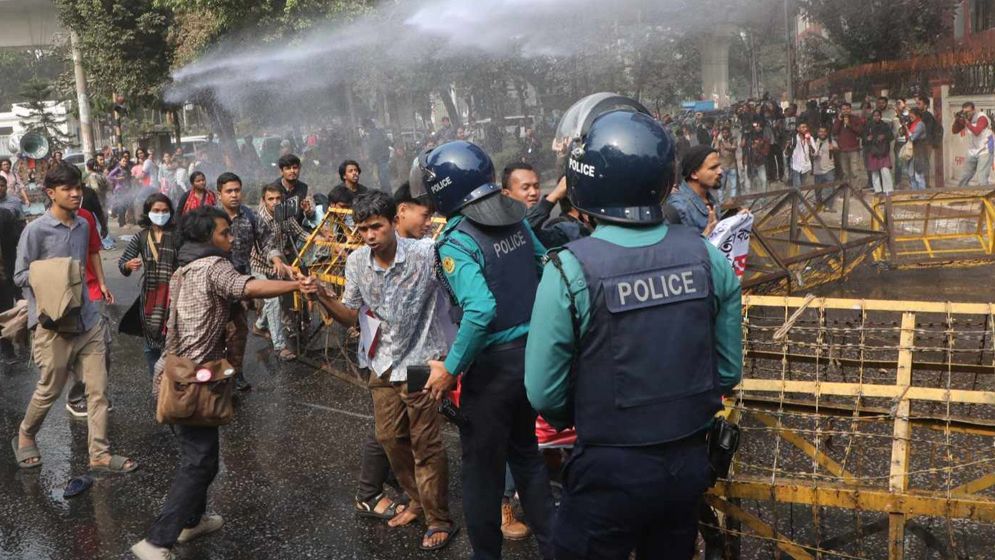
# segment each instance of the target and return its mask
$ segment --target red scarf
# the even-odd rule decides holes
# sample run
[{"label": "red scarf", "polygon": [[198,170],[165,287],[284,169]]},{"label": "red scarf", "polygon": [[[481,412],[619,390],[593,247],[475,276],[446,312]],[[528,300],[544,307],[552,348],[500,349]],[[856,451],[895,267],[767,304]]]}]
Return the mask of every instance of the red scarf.
[{"label": "red scarf", "polygon": [[209,190],[205,190],[205,193],[202,198],[197,196],[193,191],[191,191],[181,211],[181,214],[185,214],[201,206],[216,206],[216,198],[213,192]]}]

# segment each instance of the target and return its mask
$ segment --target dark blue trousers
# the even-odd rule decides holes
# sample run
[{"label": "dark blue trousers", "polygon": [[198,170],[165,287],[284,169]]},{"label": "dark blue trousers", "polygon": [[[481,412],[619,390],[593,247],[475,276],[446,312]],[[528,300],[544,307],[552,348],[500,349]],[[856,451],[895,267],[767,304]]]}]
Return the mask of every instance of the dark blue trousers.
[{"label": "dark blue trousers", "polygon": [[518,346],[511,343],[500,348],[486,350],[478,356],[462,382],[460,410],[469,423],[461,429],[463,502],[467,531],[473,550],[473,560],[500,560],[503,537],[500,529],[502,499],[505,489],[505,464],[510,468],[527,523],[537,540],[541,557],[545,560],[552,560],[551,524],[555,509],[545,464],[538,450],[535,432],[536,413],[528,402],[524,385],[524,337]]},{"label": "dark blue trousers", "polygon": [[648,447],[614,447],[577,445],[565,467],[564,493],[554,524],[553,538],[557,560],[627,560],[634,550],[638,559],[690,560],[694,554],[701,497],[710,485],[710,467],[704,435],[667,444]]}]

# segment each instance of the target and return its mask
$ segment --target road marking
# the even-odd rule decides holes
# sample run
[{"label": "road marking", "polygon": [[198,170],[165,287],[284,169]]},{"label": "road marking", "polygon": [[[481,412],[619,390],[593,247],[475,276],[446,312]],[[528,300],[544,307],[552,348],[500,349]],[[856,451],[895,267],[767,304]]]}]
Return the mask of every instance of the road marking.
[{"label": "road marking", "polygon": [[371,415],[363,414],[339,409],[317,404],[309,403],[303,402],[305,403],[299,403],[305,406],[318,409],[334,412],[353,417],[362,419],[371,420],[375,418]]}]

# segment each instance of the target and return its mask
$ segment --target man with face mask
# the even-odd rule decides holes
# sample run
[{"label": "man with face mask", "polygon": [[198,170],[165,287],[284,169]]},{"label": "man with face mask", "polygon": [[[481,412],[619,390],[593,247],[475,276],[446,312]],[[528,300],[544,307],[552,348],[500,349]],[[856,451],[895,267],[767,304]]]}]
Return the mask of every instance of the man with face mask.
[{"label": "man with face mask", "polygon": [[707,238],[717,223],[717,214],[720,203],[714,191],[721,189],[723,172],[718,152],[710,146],[700,145],[692,148],[682,161],[683,180],[677,190],[670,195],[667,202],[676,209],[681,218],[681,224],[694,228]]}]

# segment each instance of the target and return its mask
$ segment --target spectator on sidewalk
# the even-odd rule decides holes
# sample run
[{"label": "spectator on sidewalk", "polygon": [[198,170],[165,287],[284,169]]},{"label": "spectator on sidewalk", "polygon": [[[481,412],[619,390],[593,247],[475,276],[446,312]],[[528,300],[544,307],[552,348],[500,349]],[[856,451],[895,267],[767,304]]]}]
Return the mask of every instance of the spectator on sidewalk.
[{"label": "spectator on sidewalk", "polygon": [[976,174],[980,185],[988,185],[992,164],[992,155],[990,143],[992,136],[992,131],[989,119],[984,113],[977,111],[973,102],[965,102],[962,106],[962,111],[956,115],[952,130],[954,134],[963,134],[967,136],[969,143],[964,170],[958,186],[965,187],[969,185]]},{"label": "spectator on sidewalk", "polygon": [[832,134],[838,144],[840,169],[840,179],[856,187],[856,171],[857,165],[861,160],[861,138],[863,133],[864,123],[862,118],[852,113],[852,105],[848,102],[842,102],[841,111],[833,124]]},{"label": "spectator on sidewalk", "polygon": [[913,157],[908,162],[907,173],[909,177],[910,188],[914,190],[923,190],[929,188],[927,179],[930,166],[930,159],[932,148],[928,138],[928,127],[923,118],[924,114],[922,110],[917,107],[911,110],[910,115],[911,120],[908,126],[908,141],[913,143]]},{"label": "spectator on sidewalk", "polygon": [[867,152],[867,170],[870,175],[874,192],[880,194],[891,194],[893,190],[893,178],[891,173],[892,161],[891,157],[893,136],[891,124],[884,121],[882,111],[875,109],[872,113],[871,122],[867,124],[864,140],[864,145]]}]

